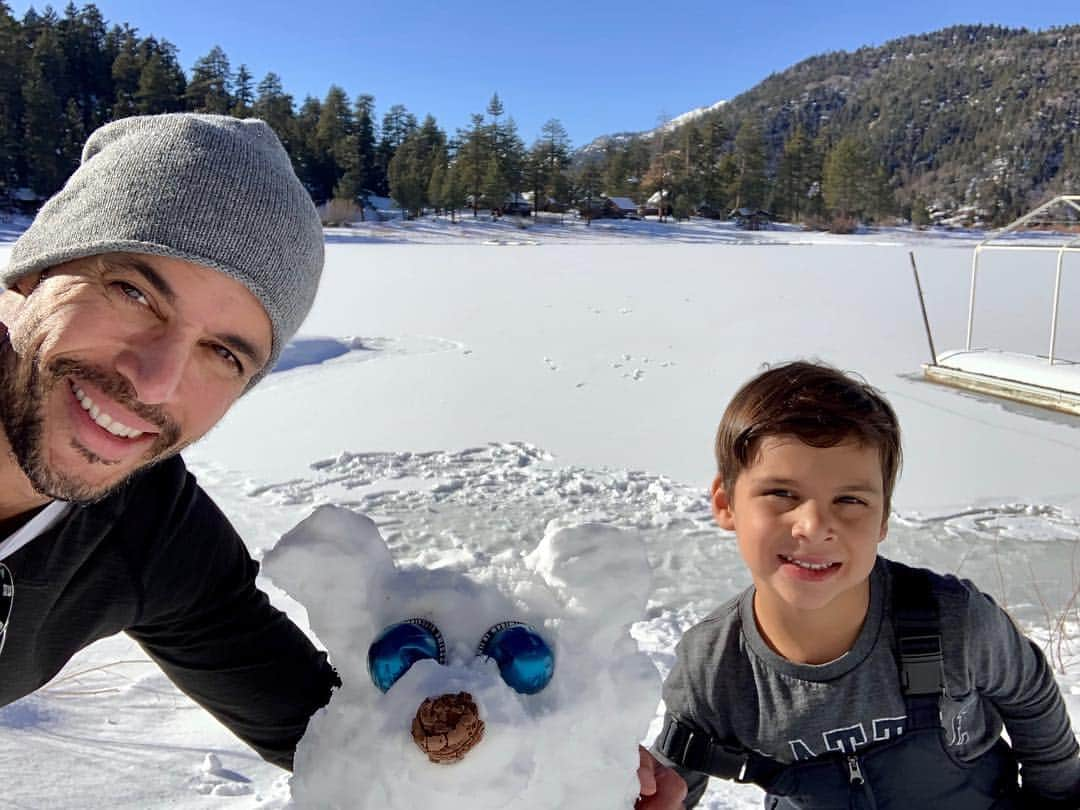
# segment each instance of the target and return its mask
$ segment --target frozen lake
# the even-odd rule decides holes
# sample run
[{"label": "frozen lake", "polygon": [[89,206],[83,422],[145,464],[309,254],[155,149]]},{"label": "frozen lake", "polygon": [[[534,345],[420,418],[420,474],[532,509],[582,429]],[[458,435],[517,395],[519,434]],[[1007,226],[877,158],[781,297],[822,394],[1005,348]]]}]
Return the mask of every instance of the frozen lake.
[{"label": "frozen lake", "polygon": [[[904,428],[905,460],[884,555],[975,578],[1038,637],[1047,637],[1078,584],[1080,430],[1076,420],[930,385],[918,377],[928,354],[904,240],[856,237],[798,244],[696,244],[640,239],[619,243],[509,244],[374,244],[332,239],[321,293],[295,347],[294,362],[242,399],[219,427],[185,457],[258,555],[320,502],[349,504],[375,517],[398,558],[428,565],[467,564],[502,550],[535,545],[550,518],[596,518],[642,532],[656,576],[647,615],[633,633],[663,672],[680,631],[748,583],[730,537],[711,526],[705,494],[713,473],[712,434],[728,398],[761,364],[806,356],[861,373],[892,400]],[[67,667],[65,681],[0,711],[0,772],[17,775],[5,791],[16,807],[278,807],[288,792],[280,771],[263,764],[170,686],[125,637],[92,647]],[[975,342],[1023,351],[1045,352],[1053,269],[1018,264],[1011,258],[987,265],[981,284]],[[918,238],[914,244],[938,351],[962,346],[966,322],[971,242]],[[1080,299],[1067,278],[1057,351],[1080,360]],[[1080,715],[1080,663],[1066,646],[1061,681],[1074,719]],[[756,791],[714,785],[704,807],[756,807]],[[210,751],[244,780],[233,796],[203,758]],[[303,623],[305,614],[268,582],[267,589]],[[41,777],[44,757],[63,780]]]}]

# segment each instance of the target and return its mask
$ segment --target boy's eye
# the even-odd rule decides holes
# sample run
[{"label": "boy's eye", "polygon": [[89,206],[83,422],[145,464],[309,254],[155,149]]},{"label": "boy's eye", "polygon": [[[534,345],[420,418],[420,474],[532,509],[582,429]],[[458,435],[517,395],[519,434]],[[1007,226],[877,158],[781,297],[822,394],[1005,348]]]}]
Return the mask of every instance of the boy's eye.
[{"label": "boy's eye", "polygon": [[794,498],[794,493],[788,490],[778,489],[772,489],[764,492],[763,495],[770,496],[782,499]]},{"label": "boy's eye", "polygon": [[867,501],[855,496],[841,496],[836,499],[838,503],[845,504],[867,505]]}]

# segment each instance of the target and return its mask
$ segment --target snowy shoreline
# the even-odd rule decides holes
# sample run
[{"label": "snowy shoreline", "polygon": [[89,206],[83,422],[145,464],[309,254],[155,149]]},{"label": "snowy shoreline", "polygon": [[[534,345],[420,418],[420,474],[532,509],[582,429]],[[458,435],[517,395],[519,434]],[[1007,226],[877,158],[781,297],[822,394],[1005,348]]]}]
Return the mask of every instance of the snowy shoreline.
[{"label": "snowy shoreline", "polygon": [[[284,369],[241,400],[220,426],[185,454],[191,468],[237,527],[258,559],[318,503],[336,503],[371,514],[399,562],[465,573],[483,571],[537,545],[549,520],[601,520],[641,535],[655,576],[645,614],[631,632],[663,674],[681,631],[748,583],[731,538],[711,525],[704,493],[712,473],[711,436],[724,404],[740,383],[767,361],[814,356],[860,372],[894,402],[904,430],[906,462],[882,554],[972,578],[999,599],[1038,641],[1052,644],[1059,617],[1068,636],[1079,632],[1069,604],[1080,555],[1079,422],[927,384],[917,374],[927,352],[906,252],[915,249],[939,349],[962,345],[968,288],[969,250],[977,236],[854,235],[805,250],[801,244],[756,244],[614,237],[590,231],[576,243],[529,245],[521,251],[492,251],[482,238],[467,244],[425,243],[426,250],[331,237],[322,290]],[[174,688],[125,636],[88,647],[45,690],[0,710],[0,765],[13,806],[74,808],[281,808],[290,797],[286,775],[265,764]],[[1041,346],[1048,305],[1038,278],[1017,294],[1017,266],[1002,260],[980,283],[980,304],[992,313],[976,340],[1025,350]],[[761,806],[757,789],[715,783],[702,807],[711,810]],[[1067,645],[1060,682],[1074,722],[1080,718],[1080,661]],[[1080,356],[1080,322],[1064,322],[1059,342],[1064,356]],[[306,610],[263,579],[274,602],[307,627]],[[1054,272],[1023,265],[1024,279]],[[66,778],[42,778],[42,761]]]}]

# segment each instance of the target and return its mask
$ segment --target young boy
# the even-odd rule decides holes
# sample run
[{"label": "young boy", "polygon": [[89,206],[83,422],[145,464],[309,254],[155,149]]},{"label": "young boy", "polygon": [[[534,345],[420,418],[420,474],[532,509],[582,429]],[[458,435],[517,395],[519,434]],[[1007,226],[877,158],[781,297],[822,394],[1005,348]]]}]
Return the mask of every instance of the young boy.
[{"label": "young boy", "polygon": [[[746,383],[727,407],[716,436],[717,475],[711,492],[716,523],[733,532],[754,584],[688,631],[677,646],[677,660],[663,688],[668,717],[654,749],[677,766],[691,788],[685,806],[693,807],[704,793],[708,775],[759,783],[766,791],[766,808],[950,808],[1080,808],[1080,758],[1064,704],[1045,658],[997,605],[970,582],[892,563],[876,554],[886,534],[891,498],[901,459],[899,427],[892,408],[874,388],[826,366],[797,361],[770,369]],[[1022,769],[1023,792],[1018,787],[1017,761]],[[1004,726],[1012,748],[1000,738]]]}]

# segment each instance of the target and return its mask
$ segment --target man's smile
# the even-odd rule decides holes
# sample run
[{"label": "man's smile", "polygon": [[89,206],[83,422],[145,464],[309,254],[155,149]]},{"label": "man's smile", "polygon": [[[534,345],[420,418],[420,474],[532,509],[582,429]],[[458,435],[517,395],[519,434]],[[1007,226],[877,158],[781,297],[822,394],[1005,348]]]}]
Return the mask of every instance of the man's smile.
[{"label": "man's smile", "polygon": [[[81,387],[73,381],[69,381],[72,389],[82,408],[89,413],[91,419],[114,435],[125,438],[137,438],[146,432],[129,427],[118,419],[111,416],[99,407],[98,403],[89,397]],[[105,401],[106,408],[111,406]]]},{"label": "man's smile", "polygon": [[69,408],[72,413],[78,443],[101,462],[107,464],[119,463],[124,459],[136,454],[141,454],[161,436],[157,428],[86,383],[68,377],[67,382],[71,395]]}]

